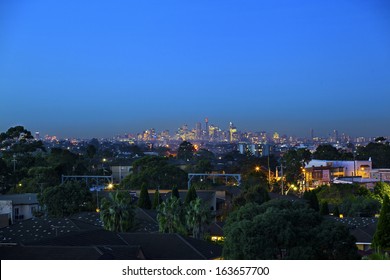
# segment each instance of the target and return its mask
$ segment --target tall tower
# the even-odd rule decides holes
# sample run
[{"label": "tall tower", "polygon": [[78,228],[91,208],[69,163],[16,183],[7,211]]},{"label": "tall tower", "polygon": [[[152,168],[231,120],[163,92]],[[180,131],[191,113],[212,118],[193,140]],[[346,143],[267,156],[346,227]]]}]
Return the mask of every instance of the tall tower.
[{"label": "tall tower", "polygon": [[314,130],[315,129],[311,128],[310,135],[311,140],[315,139],[314,138]]},{"label": "tall tower", "polygon": [[340,141],[339,140],[338,131],[336,130],[334,130],[334,142]]},{"label": "tall tower", "polygon": [[199,121],[197,124],[196,122],[196,139],[199,140],[200,140],[202,135],[201,124]]},{"label": "tall tower", "polygon": [[238,140],[237,133],[237,128],[232,124],[234,123],[230,122],[229,127],[229,134],[230,138],[229,140],[231,143],[236,141]]},{"label": "tall tower", "polygon": [[210,132],[209,134],[209,129],[208,118],[205,118],[205,134],[206,134],[205,136],[205,140],[209,140]]}]

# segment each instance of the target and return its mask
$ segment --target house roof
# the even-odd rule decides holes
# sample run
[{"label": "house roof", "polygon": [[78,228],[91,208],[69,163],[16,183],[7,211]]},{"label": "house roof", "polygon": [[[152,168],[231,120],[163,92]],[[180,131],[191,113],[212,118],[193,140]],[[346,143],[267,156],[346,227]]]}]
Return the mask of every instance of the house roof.
[{"label": "house roof", "polygon": [[99,214],[95,212],[82,212],[67,218],[34,218],[17,222],[9,226],[0,229],[0,243],[11,242],[22,243],[27,242],[31,242],[62,235],[85,230],[93,230],[102,228],[102,224],[99,218]]},{"label": "house roof", "polygon": [[376,230],[377,223],[379,218],[367,217],[352,217],[340,218],[331,216],[327,216],[327,218],[335,221],[339,223],[343,224],[349,229],[351,234],[356,237],[357,243],[371,243]]},{"label": "house roof", "polygon": [[24,244],[24,245],[34,247],[91,247],[106,248],[114,259],[122,258],[126,259],[128,256],[127,249],[138,247],[142,249],[142,255],[145,259],[168,260],[211,259],[220,257],[222,252],[222,247],[208,242],[187,237],[183,237],[177,234],[151,233],[119,233],[103,230],[97,230],[74,233]]},{"label": "house roof", "polygon": [[212,244],[202,240],[198,240],[187,237],[183,237],[178,234],[173,234],[155,233],[151,234],[129,233],[119,233],[118,235],[122,237],[129,245],[133,245],[137,244],[140,245],[145,255],[145,259],[166,260],[186,260],[213,259],[221,256],[222,250],[221,246]]},{"label": "house roof", "polygon": [[37,194],[35,193],[26,193],[22,194],[14,194],[0,195],[0,200],[11,200],[13,205],[23,205],[38,204]]},{"label": "house roof", "polygon": [[2,246],[0,252],[0,259],[15,260],[96,260],[103,259],[107,260],[111,259],[120,260],[131,260],[144,259],[142,251],[139,246]]},{"label": "house roof", "polygon": [[5,260],[37,260],[35,259],[44,260],[81,260],[85,259],[96,260],[100,258],[102,254],[97,250],[93,247],[77,247],[49,246],[8,246],[6,247],[2,246],[0,250],[0,259]]},{"label": "house roof", "polygon": [[75,232],[60,236],[40,240],[31,242],[25,242],[24,245],[49,246],[93,246],[116,245],[120,245],[124,246],[128,244],[114,232],[112,232],[102,229],[96,229],[98,230],[83,231]]},{"label": "house roof", "polygon": [[159,231],[159,227],[157,221],[157,211],[155,210],[149,210],[140,208],[136,208],[135,212],[136,222],[135,229],[132,231],[139,232],[157,232]]}]

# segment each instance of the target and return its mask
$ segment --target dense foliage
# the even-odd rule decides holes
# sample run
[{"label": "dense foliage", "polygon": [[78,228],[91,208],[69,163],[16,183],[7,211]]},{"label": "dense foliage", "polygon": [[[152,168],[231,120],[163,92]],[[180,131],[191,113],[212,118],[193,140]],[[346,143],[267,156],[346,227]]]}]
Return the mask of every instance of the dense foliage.
[{"label": "dense foliage", "polygon": [[231,213],[224,228],[225,237],[226,237],[223,250],[223,257],[226,259],[358,259],[357,249],[355,245],[355,240],[342,225],[322,220],[319,214],[312,209],[308,207],[306,203],[296,202],[293,203],[286,200],[272,200],[261,205],[250,203]]},{"label": "dense foliage", "polygon": [[103,198],[101,203],[100,216],[103,223],[105,229],[112,231],[120,232],[124,232],[128,231],[133,228],[134,224],[135,216],[134,209],[131,203],[131,197],[125,192],[115,192],[109,194],[109,198]]},{"label": "dense foliage", "polygon": [[386,195],[383,200],[383,203],[376,231],[373,239],[373,243],[372,244],[374,248],[381,250],[390,250],[390,204],[389,197]]},{"label": "dense foliage", "polygon": [[140,159],[139,159],[133,163],[133,174],[128,175],[121,183],[124,188],[133,189],[140,189],[143,184],[147,184],[148,188],[153,188],[170,189],[174,185],[184,189],[187,184],[187,173],[178,167],[170,164],[167,158],[151,156],[146,156]]},{"label": "dense foliage", "polygon": [[40,204],[44,206],[47,212],[50,216],[57,217],[66,217],[79,212],[92,210],[92,195],[88,188],[83,184],[76,182],[72,182],[70,181],[63,184],[48,188],[45,189],[42,194],[38,196]]}]

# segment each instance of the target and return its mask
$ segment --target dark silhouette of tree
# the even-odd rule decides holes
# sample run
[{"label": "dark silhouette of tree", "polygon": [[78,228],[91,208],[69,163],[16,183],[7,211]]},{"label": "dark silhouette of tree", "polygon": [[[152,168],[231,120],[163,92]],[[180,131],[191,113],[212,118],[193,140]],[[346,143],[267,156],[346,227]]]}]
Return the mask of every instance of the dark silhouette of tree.
[{"label": "dark silhouette of tree", "polygon": [[92,207],[92,195],[88,188],[84,185],[78,182],[66,182],[66,183],[52,187],[46,188],[38,197],[40,204],[45,207],[49,216],[58,217],[66,217],[79,212],[84,211],[90,211]]},{"label": "dark silhouette of tree", "polygon": [[190,142],[184,141],[179,145],[177,156],[178,159],[180,159],[188,161],[192,159],[194,155],[195,151],[195,149],[193,145]]},{"label": "dark silhouette of tree", "polygon": [[205,232],[205,227],[211,223],[211,212],[209,208],[203,204],[200,198],[196,198],[196,199],[191,201],[189,205],[186,208],[186,224],[188,229],[192,232],[192,236],[197,239],[203,239]]},{"label": "dark silhouette of tree", "polygon": [[235,207],[239,207],[243,206],[248,203],[255,203],[260,205],[261,204],[270,200],[270,198],[267,190],[265,186],[261,186],[257,185],[250,188],[242,192],[241,193],[240,195],[235,197],[233,201],[234,208]]},{"label": "dark silhouette of tree", "polygon": [[322,215],[329,215],[329,207],[327,202],[326,201],[322,203],[321,202],[320,213]]},{"label": "dark silhouette of tree", "polygon": [[131,203],[131,197],[127,193],[123,192],[111,192],[108,199],[103,197],[100,212],[100,216],[103,223],[105,229],[112,231],[119,232],[126,232],[130,230],[134,226],[135,216],[134,209]]},{"label": "dark silhouette of tree", "polygon": [[162,203],[162,199],[160,194],[158,190],[156,190],[154,194],[153,200],[152,209],[157,209],[160,204]]},{"label": "dark silhouette of tree", "polygon": [[186,195],[185,200],[185,205],[189,205],[191,201],[195,200],[197,198],[197,194],[194,186],[191,186]]},{"label": "dark silhouette of tree", "polygon": [[122,179],[121,186],[125,188],[139,189],[142,184],[146,184],[150,187],[164,189],[170,189],[173,185],[183,189],[187,184],[187,173],[178,167],[173,165],[168,162],[168,159],[159,157],[146,156],[136,161],[133,164],[133,174],[126,176],[123,181]]},{"label": "dark silhouette of tree", "polygon": [[96,147],[93,145],[89,144],[87,147],[86,152],[86,154],[88,158],[92,158],[96,155],[97,151]]},{"label": "dark silhouette of tree", "polygon": [[138,202],[138,207],[146,209],[151,209],[152,206],[151,203],[148,191],[146,184],[143,184],[141,188],[140,196]]},{"label": "dark silhouette of tree", "polygon": [[319,211],[319,204],[317,196],[315,191],[306,191],[303,196],[303,197],[308,203],[310,207],[311,208],[315,210],[315,211]]},{"label": "dark silhouette of tree", "polygon": [[390,248],[390,206],[389,197],[386,195],[383,200],[383,204],[381,210],[379,219],[376,231],[374,235],[372,244],[375,249],[380,250],[389,250]]},{"label": "dark silhouette of tree", "polygon": [[368,160],[370,157],[372,161],[372,167],[375,168],[386,168],[390,166],[390,146],[389,142],[381,143],[383,142],[376,142],[374,143],[370,143],[364,147],[359,147],[357,148],[357,152],[356,159],[361,160]]},{"label": "dark silhouette of tree", "polygon": [[337,160],[341,158],[341,154],[340,153],[336,148],[329,144],[322,144],[324,145],[319,145],[316,150],[313,154],[313,158],[315,159],[324,160]]},{"label": "dark silhouette of tree", "polygon": [[158,210],[157,220],[159,225],[159,231],[165,233],[177,233],[186,234],[186,230],[184,225],[182,221],[182,206],[179,200],[174,196],[170,197],[159,205]]},{"label": "dark silhouette of tree", "polygon": [[171,197],[175,197],[180,200],[180,195],[177,187],[175,186],[173,187],[172,188]]},{"label": "dark silhouette of tree", "polygon": [[336,205],[333,212],[333,216],[337,217],[341,216],[340,215],[339,207]]},{"label": "dark silhouette of tree", "polygon": [[234,211],[230,214],[224,227],[225,240],[223,250],[223,255],[224,259],[249,259],[253,260],[258,259],[358,259],[357,249],[355,245],[355,240],[342,225],[337,225],[332,221],[331,227],[327,222],[323,221],[320,215],[304,203],[298,202],[292,202],[285,200],[271,200],[261,205],[250,203]]},{"label": "dark silhouette of tree", "polygon": [[282,161],[283,166],[284,164],[284,173],[285,179],[287,183],[295,184],[299,181],[303,179],[303,176],[302,169],[305,165],[305,164],[309,162],[312,156],[309,150],[305,149],[297,149],[299,150],[290,149],[290,150],[286,152],[283,156]]}]

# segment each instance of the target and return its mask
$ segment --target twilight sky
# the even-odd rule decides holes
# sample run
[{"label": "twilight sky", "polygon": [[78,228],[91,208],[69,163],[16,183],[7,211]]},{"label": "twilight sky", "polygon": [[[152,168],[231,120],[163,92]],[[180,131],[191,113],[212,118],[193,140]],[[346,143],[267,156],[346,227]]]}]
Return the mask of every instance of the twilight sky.
[{"label": "twilight sky", "polygon": [[108,1],[52,0],[0,0],[0,133],[15,125],[23,125],[29,130],[62,137],[107,137],[122,133],[137,132],[150,128],[174,130],[183,124],[193,127],[207,116],[210,122],[226,129],[231,120],[240,130],[277,132],[307,137],[312,127],[316,135],[326,135],[334,129],[355,136],[390,135],[390,3],[386,0],[306,0],[284,1],[236,0],[156,1],[116,0]]}]

